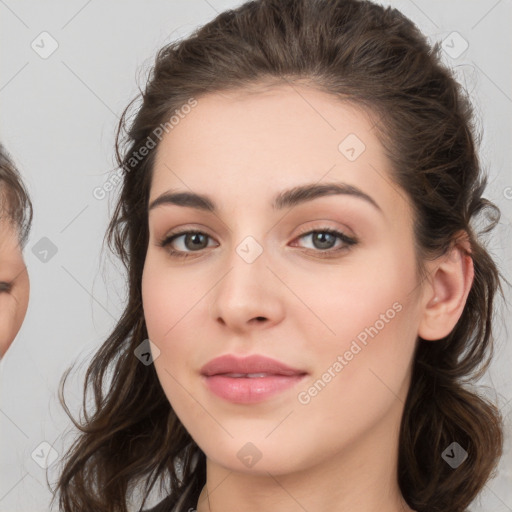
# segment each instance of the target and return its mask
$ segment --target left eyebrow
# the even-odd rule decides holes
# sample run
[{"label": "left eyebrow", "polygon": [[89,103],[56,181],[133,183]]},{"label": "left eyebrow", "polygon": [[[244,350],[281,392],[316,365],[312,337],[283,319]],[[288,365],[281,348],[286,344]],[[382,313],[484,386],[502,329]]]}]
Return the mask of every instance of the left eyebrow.
[{"label": "left eyebrow", "polygon": [[[274,197],[272,204],[273,209],[280,210],[313,200],[317,198],[332,195],[348,195],[361,199],[370,204],[380,212],[383,213],[381,208],[373,198],[358,188],[347,183],[339,183],[319,184],[308,184],[294,187],[288,190],[282,191]],[[180,192],[167,191],[151,202],[147,211],[149,211],[161,205],[170,204],[184,207],[188,207],[210,212],[217,212],[217,207],[214,201],[207,195],[184,191]]]}]

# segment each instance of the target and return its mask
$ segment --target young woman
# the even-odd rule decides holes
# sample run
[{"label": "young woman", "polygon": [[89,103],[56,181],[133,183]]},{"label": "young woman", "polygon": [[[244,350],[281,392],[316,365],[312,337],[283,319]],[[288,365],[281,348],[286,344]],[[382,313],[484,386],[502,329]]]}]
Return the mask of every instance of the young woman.
[{"label": "young woman", "polygon": [[61,510],[121,511],[146,509],[157,482],[167,496],[153,511],[245,512],[268,511],[457,512],[465,510],[491,476],[502,451],[502,419],[496,407],[462,384],[483,373],[491,359],[493,305],[501,274],[474,230],[474,221],[482,212],[500,213],[482,194],[486,183],[478,161],[470,102],[439,57],[440,45],[432,49],[413,23],[396,10],[357,0],[260,0],[223,13],[186,39],[161,49],[141,102],[123,139],[129,108],[125,111],[118,134],[118,157],[124,180],[107,239],[128,270],[128,302],[119,323],[91,362],[85,381],[94,393],[94,409],[75,425],[82,431],[67,455],[56,490]]},{"label": "young woman", "polygon": [[13,342],[22,324],[27,310],[29,297],[29,279],[22,251],[26,243],[30,230],[33,212],[31,201],[20,176],[13,162],[4,147],[0,144],[0,360]]}]

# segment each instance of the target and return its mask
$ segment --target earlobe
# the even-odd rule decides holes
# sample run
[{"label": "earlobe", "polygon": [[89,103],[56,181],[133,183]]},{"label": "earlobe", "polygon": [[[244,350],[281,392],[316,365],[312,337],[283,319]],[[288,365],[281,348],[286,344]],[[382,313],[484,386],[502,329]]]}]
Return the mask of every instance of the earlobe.
[{"label": "earlobe", "polygon": [[425,289],[424,299],[425,303],[422,310],[422,315],[418,329],[418,336],[426,340],[438,340],[447,336],[454,328],[463,312],[469,292],[473,283],[474,275],[473,261],[470,252],[470,243],[466,235],[456,241],[449,252],[431,263],[431,277]]}]

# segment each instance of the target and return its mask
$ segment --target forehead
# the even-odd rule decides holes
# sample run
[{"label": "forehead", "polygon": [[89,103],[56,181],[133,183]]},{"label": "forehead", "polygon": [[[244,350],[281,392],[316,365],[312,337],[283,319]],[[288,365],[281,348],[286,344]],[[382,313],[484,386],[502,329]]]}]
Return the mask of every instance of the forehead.
[{"label": "forehead", "polygon": [[217,194],[223,199],[246,201],[253,200],[260,195],[274,195],[275,191],[306,182],[344,181],[366,190],[370,194],[381,196],[391,204],[396,200],[396,188],[389,178],[390,166],[375,132],[372,114],[353,104],[316,89],[302,85],[283,85],[267,88],[213,93],[198,98],[197,103],[162,139],[157,148],[150,199],[172,188]]},{"label": "forehead", "polygon": [[11,220],[4,212],[0,217],[0,265],[4,264],[12,259],[17,259],[18,255],[21,251],[19,244],[19,237],[17,228]]},{"label": "forehead", "polygon": [[317,152],[334,160],[339,156],[338,144],[347,135],[351,133],[359,138],[370,152],[377,141],[372,131],[373,126],[368,116],[363,110],[320,91],[302,86],[276,86],[269,89],[255,90],[242,90],[214,93],[198,98],[197,105],[166,133],[158,147],[156,164],[171,159],[176,163],[184,161],[210,160],[213,166],[222,162],[235,164],[235,160],[242,157],[245,163],[249,158],[270,162],[275,155],[285,153],[290,162],[300,161],[310,153],[312,160]]}]

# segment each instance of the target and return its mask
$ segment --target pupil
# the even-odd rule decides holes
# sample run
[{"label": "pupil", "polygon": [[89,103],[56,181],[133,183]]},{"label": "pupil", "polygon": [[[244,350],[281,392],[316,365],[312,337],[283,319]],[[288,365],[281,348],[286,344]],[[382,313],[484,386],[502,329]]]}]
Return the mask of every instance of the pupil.
[{"label": "pupil", "polygon": [[[192,233],[194,234],[189,234],[187,237],[190,242],[190,240],[194,240],[194,241],[192,245],[196,244],[196,248],[198,247],[196,243],[197,239],[198,238],[202,237],[205,238],[204,235],[197,233]],[[204,244],[204,239],[203,241],[203,246]],[[200,240],[199,243],[200,244],[201,244]],[[203,248],[201,247],[200,247],[198,248]]]},{"label": "pupil", "polygon": [[[333,236],[331,233],[321,232],[317,232],[315,237],[314,238],[314,242],[318,241],[320,243],[320,247],[318,248],[330,248],[331,246]],[[325,239],[325,238],[327,237],[327,243]]]}]

